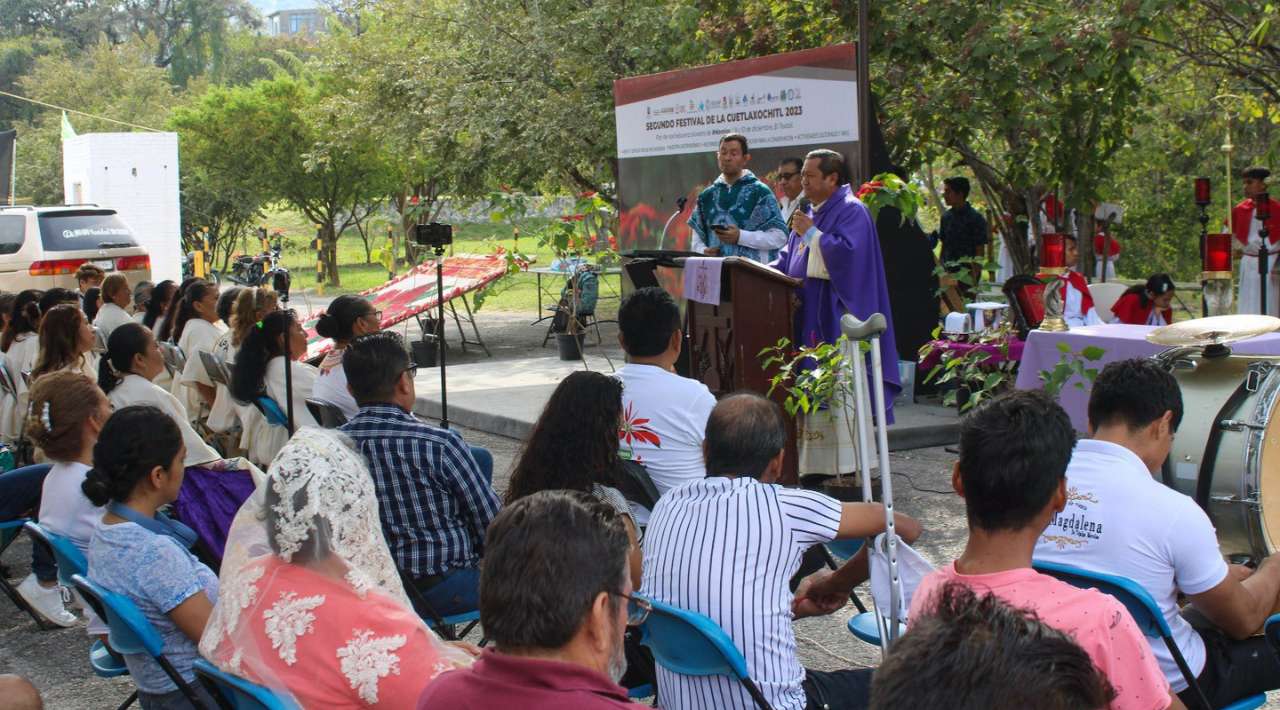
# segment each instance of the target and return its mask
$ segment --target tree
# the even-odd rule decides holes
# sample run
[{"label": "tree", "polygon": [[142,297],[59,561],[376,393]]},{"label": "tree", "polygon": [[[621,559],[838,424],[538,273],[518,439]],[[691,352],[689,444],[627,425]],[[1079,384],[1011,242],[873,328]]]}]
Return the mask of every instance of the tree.
[{"label": "tree", "polygon": [[453,132],[458,159],[487,178],[487,189],[499,184],[527,187],[566,186],[578,191],[595,190],[613,201],[616,190],[616,148],[612,92],[614,79],[675,68],[704,56],[702,50],[694,51],[695,9],[675,0],[641,3],[624,0],[512,2],[496,0],[460,0],[456,1],[384,0],[370,14],[371,23],[359,38],[395,37],[387,46],[395,55],[383,69],[390,84],[383,93],[397,99],[396,109],[421,114],[421,122],[407,134]]},{"label": "tree", "polygon": [[212,87],[192,107],[176,112],[171,123],[192,142],[190,156],[202,169],[259,194],[264,200],[286,202],[320,226],[321,259],[327,284],[340,285],[336,256],[337,238],[349,223],[342,216],[383,185],[378,178],[381,162],[377,157],[379,147],[371,136],[338,125],[338,116],[320,110],[324,99],[341,84],[335,78],[313,75],[304,68],[294,67],[295,75],[285,71],[245,87]]},{"label": "tree", "polygon": [[[147,49],[136,42],[119,45],[95,44],[80,57],[72,57],[61,53],[45,55],[37,58],[30,73],[19,81],[20,93],[31,98],[151,128],[162,129],[170,112],[185,100],[185,94],[172,88],[166,73],[149,62]],[[61,139],[61,113],[42,108],[33,120],[16,122],[20,144],[17,167],[17,192],[39,204],[57,204],[63,202]],[[71,119],[79,132],[132,130],[118,124],[74,114]]]}]

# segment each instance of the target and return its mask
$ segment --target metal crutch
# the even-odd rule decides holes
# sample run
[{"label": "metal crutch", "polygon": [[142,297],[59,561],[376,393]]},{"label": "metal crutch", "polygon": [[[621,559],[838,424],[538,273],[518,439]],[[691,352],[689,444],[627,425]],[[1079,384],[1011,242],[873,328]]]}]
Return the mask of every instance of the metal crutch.
[{"label": "metal crutch", "polygon": [[[897,538],[895,528],[891,476],[888,453],[886,408],[881,357],[880,337],[887,328],[887,320],[881,313],[875,313],[863,322],[848,313],[841,318],[841,330],[851,346],[856,404],[855,418],[858,435],[856,441],[860,465],[864,502],[872,502],[868,411],[871,403],[868,397],[868,372],[859,343],[869,341],[872,367],[870,389],[874,395],[876,420],[876,447],[881,478],[882,500],[886,521],[887,556],[890,576],[890,605],[887,622],[877,607],[877,623],[880,632],[882,655],[886,655],[898,637],[897,613],[902,596],[901,585],[897,562]],[[869,540],[867,544],[874,545],[874,540]]]}]

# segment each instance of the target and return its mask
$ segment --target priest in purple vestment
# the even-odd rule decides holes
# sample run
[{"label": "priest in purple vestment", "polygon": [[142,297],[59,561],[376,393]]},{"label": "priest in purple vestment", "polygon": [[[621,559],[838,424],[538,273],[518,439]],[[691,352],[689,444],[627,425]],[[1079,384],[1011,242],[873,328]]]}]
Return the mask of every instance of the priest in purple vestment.
[{"label": "priest in purple vestment", "polygon": [[[810,152],[804,162],[801,174],[804,196],[812,205],[811,209],[798,208],[792,215],[788,242],[771,266],[803,282],[799,288],[799,306],[794,327],[795,341],[804,345],[836,341],[841,335],[839,320],[845,312],[864,320],[879,311],[887,318],[888,328],[881,338],[881,357],[888,421],[893,422],[892,399],[901,389],[892,317],[881,250],[874,222],[867,207],[855,197],[848,180],[845,159],[837,152],[823,149]],[[814,248],[820,252],[818,264],[809,265]]]}]

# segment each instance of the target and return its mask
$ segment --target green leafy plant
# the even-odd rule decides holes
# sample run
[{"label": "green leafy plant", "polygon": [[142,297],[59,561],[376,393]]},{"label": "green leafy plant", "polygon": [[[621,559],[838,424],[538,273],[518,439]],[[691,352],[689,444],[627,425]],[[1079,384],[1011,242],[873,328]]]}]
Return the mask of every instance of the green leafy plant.
[{"label": "green leafy plant", "polygon": [[994,286],[995,282],[982,279],[981,276],[998,270],[999,264],[980,257],[962,257],[962,258],[940,264],[933,269],[933,275],[939,279],[939,285],[935,290],[934,297],[941,297],[948,287],[944,283],[945,279],[949,278],[964,286],[979,290]]},{"label": "green leafy plant", "polygon": [[1060,354],[1059,362],[1051,369],[1042,370],[1038,373],[1045,392],[1055,398],[1059,397],[1061,390],[1073,379],[1077,380],[1072,385],[1081,390],[1086,389],[1086,382],[1091,386],[1099,372],[1099,368],[1086,365],[1099,361],[1105,354],[1105,349],[1095,346],[1086,346],[1078,353],[1073,352],[1067,342],[1060,342],[1056,344]]},{"label": "green leafy plant", "polygon": [[764,349],[758,354],[762,369],[768,370],[776,366],[777,370],[770,380],[769,397],[781,388],[786,394],[783,405],[788,415],[794,417],[800,414],[813,414],[827,407],[836,395],[846,393],[847,386],[840,374],[847,361],[842,350],[847,338],[842,337],[834,343],[824,342],[795,349],[788,338],[780,338],[774,346]]},{"label": "green leafy plant", "polygon": [[[960,406],[960,411],[967,411],[984,400],[996,396],[1010,388],[1015,380],[1019,363],[1009,358],[1009,343],[1013,336],[1013,325],[1007,321],[1000,326],[980,335],[970,342],[978,346],[963,352],[943,349],[938,365],[934,366],[923,379],[924,383],[935,382],[940,385],[954,382],[955,386],[943,395],[943,406]],[[925,361],[937,348],[940,327],[933,331],[934,340],[922,346],[919,355],[920,361]],[[962,389],[968,392],[968,397],[963,403],[958,400]],[[990,346],[995,348],[994,354],[989,348],[980,346]]]},{"label": "green leafy plant", "polygon": [[866,205],[872,214],[873,220],[877,218],[880,209],[887,206],[896,208],[900,211],[902,224],[915,219],[917,212],[924,203],[924,197],[918,187],[893,173],[886,172],[874,176],[871,181],[862,184],[855,195]]}]

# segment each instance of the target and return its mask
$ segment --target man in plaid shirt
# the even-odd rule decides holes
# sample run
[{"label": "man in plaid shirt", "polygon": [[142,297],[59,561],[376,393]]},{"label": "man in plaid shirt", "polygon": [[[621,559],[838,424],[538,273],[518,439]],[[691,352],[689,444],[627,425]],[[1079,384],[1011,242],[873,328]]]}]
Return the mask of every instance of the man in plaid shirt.
[{"label": "man in plaid shirt", "polygon": [[470,447],[455,432],[427,425],[413,416],[415,364],[411,362],[400,335],[390,332],[380,332],[355,339],[342,357],[349,388],[361,409],[341,430],[353,439],[358,450],[366,457],[376,486],[384,536],[418,613],[427,619],[472,611],[478,607],[479,566],[487,527],[501,506],[491,484],[492,460],[487,451]]}]

